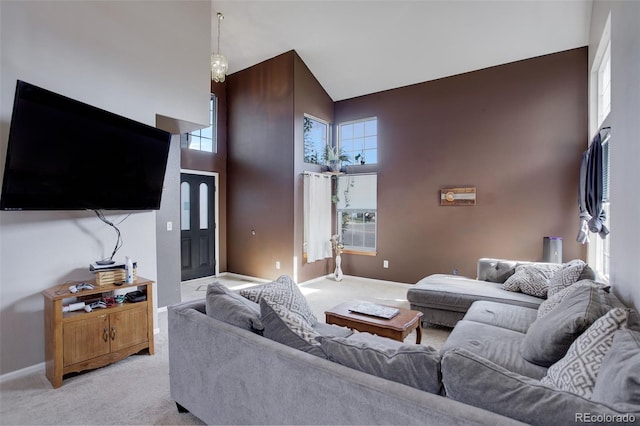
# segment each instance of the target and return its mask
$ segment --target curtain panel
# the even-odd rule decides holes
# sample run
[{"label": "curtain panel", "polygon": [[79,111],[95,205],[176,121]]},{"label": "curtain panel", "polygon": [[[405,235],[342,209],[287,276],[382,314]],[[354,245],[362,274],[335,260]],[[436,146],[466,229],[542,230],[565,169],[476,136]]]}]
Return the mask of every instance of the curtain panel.
[{"label": "curtain panel", "polygon": [[331,238],[331,214],[332,210],[331,199],[331,177],[318,173],[304,172],[304,238],[307,257],[307,262],[309,263],[326,258],[332,257]]}]

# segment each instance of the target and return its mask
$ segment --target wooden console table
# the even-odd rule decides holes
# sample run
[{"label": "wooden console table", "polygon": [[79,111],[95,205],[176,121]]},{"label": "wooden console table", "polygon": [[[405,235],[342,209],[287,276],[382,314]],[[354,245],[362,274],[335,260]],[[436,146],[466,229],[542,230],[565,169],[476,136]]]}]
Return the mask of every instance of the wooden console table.
[{"label": "wooden console table", "polygon": [[[150,355],[154,355],[153,312],[153,282],[138,276],[134,284],[117,286],[112,284],[99,286],[90,280],[84,282],[94,284],[94,289],[86,289],[74,294],[69,291],[69,287],[72,283],[58,285],[42,292],[44,297],[45,353],[46,375],[54,388],[61,387],[64,374],[101,367],[120,360],[146,349]],[[120,289],[126,289],[146,291],[146,301],[135,303],[125,303],[104,309],[97,308],[90,312],[83,311],[63,312],[63,300],[83,296],[95,295]]]}]

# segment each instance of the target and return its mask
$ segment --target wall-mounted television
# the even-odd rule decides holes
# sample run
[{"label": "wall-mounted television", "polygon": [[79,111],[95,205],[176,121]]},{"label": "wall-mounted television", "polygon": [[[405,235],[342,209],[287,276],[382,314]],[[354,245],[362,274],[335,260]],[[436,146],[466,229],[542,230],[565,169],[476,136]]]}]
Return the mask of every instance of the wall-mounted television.
[{"label": "wall-mounted television", "polygon": [[18,80],[14,100],[0,202],[0,210],[159,210],[171,137],[170,133]]}]

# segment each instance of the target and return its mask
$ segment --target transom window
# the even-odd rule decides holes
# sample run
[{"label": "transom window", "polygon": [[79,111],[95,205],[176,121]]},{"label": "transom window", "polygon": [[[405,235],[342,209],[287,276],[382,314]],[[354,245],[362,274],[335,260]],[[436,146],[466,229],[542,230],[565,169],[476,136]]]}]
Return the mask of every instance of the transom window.
[{"label": "transom window", "polygon": [[319,164],[324,164],[326,148],[327,146],[329,130],[329,124],[325,121],[307,114],[305,114],[303,120],[304,163]]},{"label": "transom window", "polygon": [[350,157],[352,164],[376,164],[378,161],[377,134],[378,136],[377,121],[376,117],[341,123],[338,130],[339,145],[342,152]]},{"label": "transom window", "polygon": [[181,147],[196,150],[213,153],[217,153],[217,97],[212,94],[210,100],[209,123],[209,127],[181,135]]}]

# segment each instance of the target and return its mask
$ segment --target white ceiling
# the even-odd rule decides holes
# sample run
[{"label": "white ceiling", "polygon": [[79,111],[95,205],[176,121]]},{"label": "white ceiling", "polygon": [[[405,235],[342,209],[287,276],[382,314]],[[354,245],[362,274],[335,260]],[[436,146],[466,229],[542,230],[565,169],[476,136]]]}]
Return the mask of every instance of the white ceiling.
[{"label": "white ceiling", "polygon": [[390,0],[338,0],[334,1],[302,0],[277,1],[267,0],[212,0],[212,46],[216,51],[217,29],[216,12],[222,12],[226,18],[222,21],[220,49],[229,61],[229,74],[241,70],[290,50],[295,50],[334,101],[341,100],[520,60],[588,45],[592,0],[424,0],[420,1]]}]

